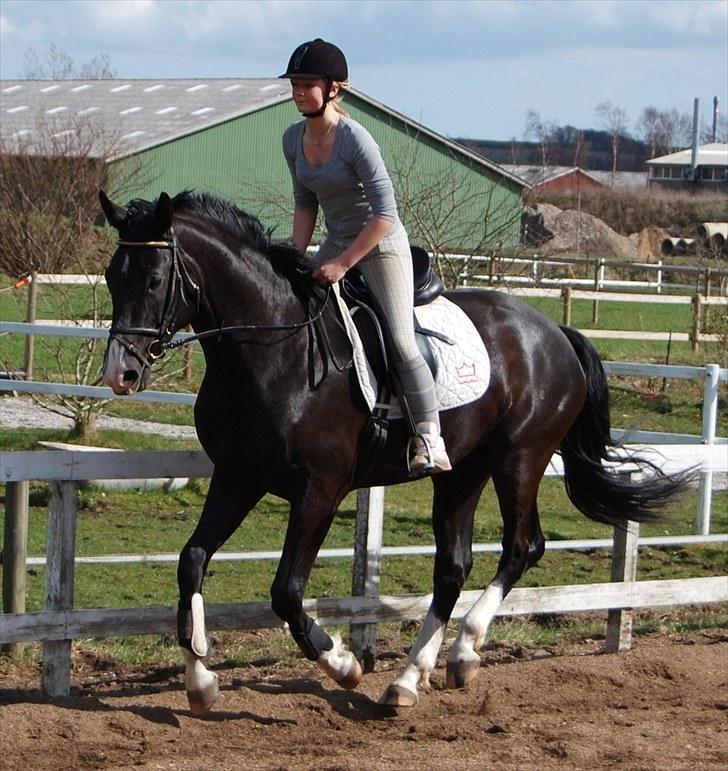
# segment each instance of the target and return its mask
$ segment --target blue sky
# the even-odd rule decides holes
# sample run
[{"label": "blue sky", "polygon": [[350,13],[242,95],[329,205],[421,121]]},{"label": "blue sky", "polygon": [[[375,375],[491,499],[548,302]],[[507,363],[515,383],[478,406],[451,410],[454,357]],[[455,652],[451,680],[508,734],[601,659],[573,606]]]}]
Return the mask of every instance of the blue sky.
[{"label": "blue sky", "polygon": [[0,0],[0,75],[7,80],[20,76],[24,52],[30,47],[43,54],[52,43],[69,53],[78,65],[102,53],[108,55],[119,77],[271,77],[281,73],[294,46],[317,35],[338,44],[347,54],[353,86],[446,136],[497,139],[523,138],[526,111],[535,109],[545,121],[584,128],[598,127],[595,106],[605,100],[625,109],[632,129],[645,105],[692,114],[694,97],[700,98],[702,114],[707,121],[714,96],[718,96],[724,113],[728,108],[728,0],[94,0]]}]

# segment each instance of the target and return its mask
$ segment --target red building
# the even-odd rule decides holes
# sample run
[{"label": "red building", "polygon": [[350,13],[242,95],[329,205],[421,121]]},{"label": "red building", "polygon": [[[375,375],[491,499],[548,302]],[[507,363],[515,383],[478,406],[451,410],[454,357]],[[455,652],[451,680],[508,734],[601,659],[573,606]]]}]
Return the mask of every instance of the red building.
[{"label": "red building", "polygon": [[538,193],[546,192],[561,193],[576,193],[584,190],[605,187],[602,183],[588,172],[578,167],[550,166],[552,167],[516,165],[504,165],[503,168],[521,179],[528,184],[533,192]]}]

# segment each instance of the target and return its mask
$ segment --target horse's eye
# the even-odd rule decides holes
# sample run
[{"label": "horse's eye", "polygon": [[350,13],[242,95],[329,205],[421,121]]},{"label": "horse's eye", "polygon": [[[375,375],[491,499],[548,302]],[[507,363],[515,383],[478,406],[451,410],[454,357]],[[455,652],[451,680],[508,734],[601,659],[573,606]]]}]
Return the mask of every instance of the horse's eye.
[{"label": "horse's eye", "polygon": [[161,286],[162,280],[160,277],[152,276],[154,277],[150,277],[148,287],[151,292],[155,291]]}]

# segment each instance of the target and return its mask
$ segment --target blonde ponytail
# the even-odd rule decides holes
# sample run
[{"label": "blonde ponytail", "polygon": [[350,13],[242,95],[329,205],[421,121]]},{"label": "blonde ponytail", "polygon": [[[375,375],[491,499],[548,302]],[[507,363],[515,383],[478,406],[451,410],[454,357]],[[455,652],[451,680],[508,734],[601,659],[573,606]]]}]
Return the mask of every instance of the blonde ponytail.
[{"label": "blonde ponytail", "polygon": [[336,97],[331,101],[332,105],[337,113],[345,117],[350,117],[349,113],[342,107],[340,103],[343,98],[343,92],[349,88],[349,81],[332,81],[339,86],[339,91]]}]

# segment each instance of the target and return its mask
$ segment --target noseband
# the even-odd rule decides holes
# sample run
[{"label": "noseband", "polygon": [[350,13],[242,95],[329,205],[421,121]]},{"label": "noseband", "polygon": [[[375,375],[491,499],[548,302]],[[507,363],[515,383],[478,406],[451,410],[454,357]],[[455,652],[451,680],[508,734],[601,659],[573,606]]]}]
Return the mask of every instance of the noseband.
[{"label": "noseband", "polygon": [[[116,340],[146,367],[151,368],[154,361],[164,355],[175,332],[174,324],[180,304],[195,305],[195,314],[199,311],[200,297],[200,289],[197,283],[193,281],[184,263],[180,257],[177,239],[172,231],[171,240],[147,241],[133,241],[119,240],[118,245],[127,247],[165,249],[170,250],[172,256],[162,317],[158,328],[146,327],[124,327],[117,325],[111,327],[108,340]],[[145,351],[141,351],[132,343],[124,338],[129,335],[153,338]]]}]

